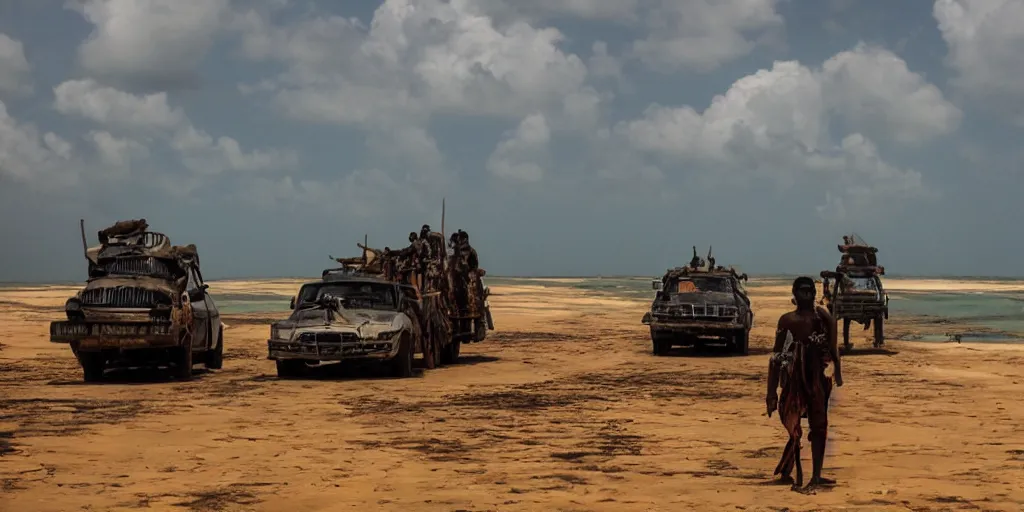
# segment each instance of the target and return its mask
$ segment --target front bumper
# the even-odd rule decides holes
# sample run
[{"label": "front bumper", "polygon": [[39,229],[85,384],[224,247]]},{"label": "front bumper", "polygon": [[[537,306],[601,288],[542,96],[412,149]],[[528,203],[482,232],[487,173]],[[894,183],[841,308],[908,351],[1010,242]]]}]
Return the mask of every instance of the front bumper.
[{"label": "front bumper", "polygon": [[268,339],[268,359],[275,360],[283,360],[294,359],[314,361],[335,361],[367,359],[374,360],[384,360],[393,358],[397,355],[400,347],[400,337],[396,336],[394,339],[388,340],[324,341],[319,340],[312,342],[292,340],[286,340]]},{"label": "front bumper", "polygon": [[646,322],[653,331],[668,332],[676,334],[680,334],[696,336],[724,336],[739,330],[745,330],[746,328],[743,324],[738,321],[701,321],[689,319],[677,319],[662,317],[655,317]]},{"label": "front bumper", "polygon": [[888,306],[883,303],[875,302],[864,302],[842,301],[834,304],[834,317],[839,318],[862,319],[870,319],[875,318],[881,315],[888,318]]},{"label": "front bumper", "polygon": [[54,343],[77,343],[77,349],[86,351],[112,349],[167,348],[180,345],[174,324],[145,322],[119,322],[55,321],[50,323],[50,341]]}]

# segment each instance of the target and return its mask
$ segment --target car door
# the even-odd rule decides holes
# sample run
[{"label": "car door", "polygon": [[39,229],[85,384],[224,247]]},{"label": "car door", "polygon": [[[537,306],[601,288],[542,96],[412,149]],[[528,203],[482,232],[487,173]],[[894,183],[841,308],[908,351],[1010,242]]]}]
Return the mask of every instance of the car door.
[{"label": "car door", "polygon": [[[210,322],[210,311],[205,300],[206,294],[204,290],[202,293],[203,300],[192,301],[193,323],[192,329],[193,334],[192,343],[193,350],[203,351],[208,346]],[[188,276],[188,281],[186,285],[186,291],[191,297],[197,291],[202,289],[202,284],[200,279],[193,268],[189,267],[187,272]]]},{"label": "car door", "polygon": [[218,341],[221,324],[221,319],[218,308],[203,281],[201,272],[196,271],[200,284],[204,289],[204,302],[209,315],[209,327],[207,331],[209,336],[207,346],[211,349],[215,348]]}]

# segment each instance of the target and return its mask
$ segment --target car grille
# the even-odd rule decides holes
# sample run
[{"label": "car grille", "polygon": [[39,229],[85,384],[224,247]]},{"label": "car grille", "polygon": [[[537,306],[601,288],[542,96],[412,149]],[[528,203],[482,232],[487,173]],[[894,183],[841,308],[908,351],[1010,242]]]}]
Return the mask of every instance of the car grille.
[{"label": "car grille", "polygon": [[96,266],[96,269],[100,275],[116,275],[149,276],[165,278],[169,279],[173,278],[173,274],[169,266],[164,262],[158,259],[151,257],[126,257],[104,262]]},{"label": "car grille", "polygon": [[308,332],[300,334],[298,341],[305,343],[358,343],[359,339],[357,335],[353,333],[333,333],[329,332],[315,333]]},{"label": "car grille", "polygon": [[659,304],[654,307],[653,312],[655,315],[690,319],[706,321],[728,321],[736,318],[738,311],[737,307],[729,305],[705,304],[687,304],[677,305]]},{"label": "car grille", "polygon": [[159,306],[171,306],[171,299],[167,295],[151,290],[136,287],[122,286],[121,287],[99,288],[83,292],[81,296],[81,302],[83,306],[98,307],[127,308],[151,308]]}]

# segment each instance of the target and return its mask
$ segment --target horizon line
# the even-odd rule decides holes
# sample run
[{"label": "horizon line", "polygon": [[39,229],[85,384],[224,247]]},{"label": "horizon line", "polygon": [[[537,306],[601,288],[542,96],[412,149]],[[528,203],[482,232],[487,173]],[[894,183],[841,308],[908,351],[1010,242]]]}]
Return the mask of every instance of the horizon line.
[{"label": "horizon line", "polygon": [[[484,279],[658,279],[655,275],[601,274],[594,275],[487,275]],[[990,275],[910,274],[893,274],[882,276],[882,278],[912,279],[975,280],[1024,280],[1024,276]],[[207,280],[207,282],[230,281],[309,280],[321,280],[318,276],[233,276]],[[62,280],[50,281],[32,280],[30,281],[0,281],[0,286],[23,285],[62,285],[81,284],[87,280]],[[788,273],[752,275],[750,280],[767,279],[787,279],[809,274]],[[817,276],[809,276],[818,280]]]}]

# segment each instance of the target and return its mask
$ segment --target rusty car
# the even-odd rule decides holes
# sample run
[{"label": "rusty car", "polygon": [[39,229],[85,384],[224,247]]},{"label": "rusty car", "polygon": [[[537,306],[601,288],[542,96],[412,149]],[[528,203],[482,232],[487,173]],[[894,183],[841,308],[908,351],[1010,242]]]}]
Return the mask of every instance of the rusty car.
[{"label": "rusty car", "polygon": [[387,366],[393,376],[403,378],[413,376],[412,362],[422,338],[417,325],[416,312],[419,308],[417,293],[414,288],[375,277],[347,272],[325,272],[322,280],[304,283],[290,303],[291,312],[288,319],[271,323],[267,358],[276,361],[277,373],[280,378],[300,377],[306,374],[310,366],[345,361],[375,361]]},{"label": "rusty car", "polygon": [[886,273],[884,267],[878,265],[877,256],[878,248],[869,245],[858,236],[855,234],[843,237],[845,242],[837,247],[842,255],[834,271],[821,271],[823,291],[822,301],[835,319],[843,323],[843,352],[852,351],[853,345],[850,339],[850,328],[852,321],[863,325],[865,330],[873,327],[873,336],[872,347],[877,348],[884,346],[884,324],[889,315],[889,297],[885,291],[880,277]]},{"label": "rusty car", "polygon": [[750,300],[742,283],[747,280],[746,274],[739,275],[733,268],[715,267],[695,263],[690,265],[668,269],[661,279],[652,280],[652,288],[657,292],[650,309],[643,317],[642,324],[649,325],[654,355],[663,355],[669,352],[674,345],[687,346],[702,345],[708,341],[725,342],[736,354],[747,355],[749,348],[749,336],[753,323],[753,313]]},{"label": "rusty car", "polygon": [[204,282],[195,245],[174,246],[165,234],[149,231],[145,219],[119,222],[99,232],[100,245],[88,248],[82,220],[82,240],[88,264],[88,278],[83,289],[65,302],[66,319],[50,323],[50,342],[69,344],[80,365],[86,382],[102,381],[106,369],[129,366],[172,366],[178,379],[187,380],[191,378],[194,364],[200,362],[210,369],[220,369],[223,363],[223,328],[219,311]]}]

